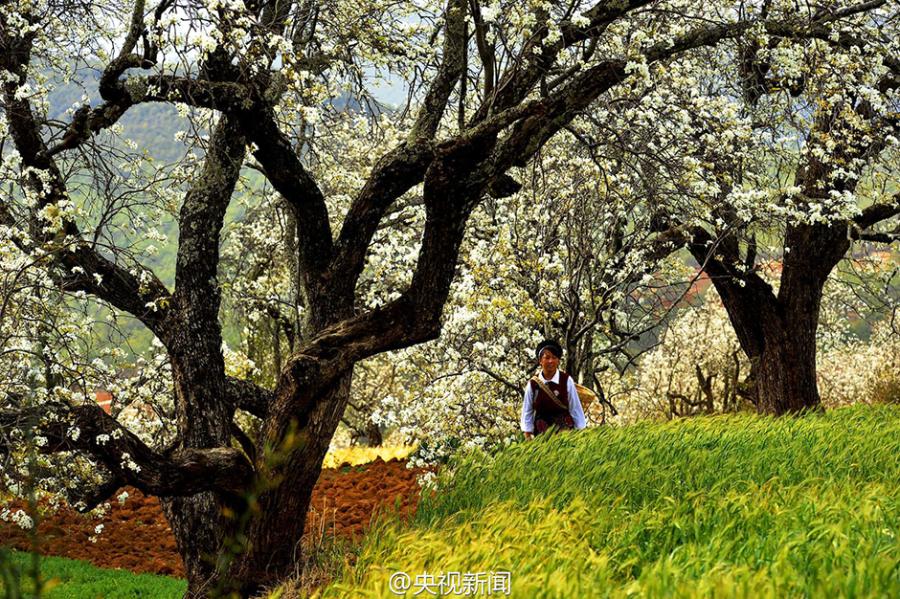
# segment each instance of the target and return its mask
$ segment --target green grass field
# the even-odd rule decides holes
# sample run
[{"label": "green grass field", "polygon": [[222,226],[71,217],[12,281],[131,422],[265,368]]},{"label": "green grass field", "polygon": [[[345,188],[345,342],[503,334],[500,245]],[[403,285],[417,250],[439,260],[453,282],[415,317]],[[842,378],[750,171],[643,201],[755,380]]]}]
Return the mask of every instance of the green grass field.
[{"label": "green grass field", "polygon": [[385,521],[367,536],[356,564],[320,594],[329,597],[398,597],[389,588],[389,577],[398,570],[411,576],[407,596],[424,595],[415,578],[427,571],[438,581],[441,573],[511,572],[511,597],[900,597],[900,406],[857,407],[796,418],[771,419],[750,415],[689,419],[665,424],[647,423],[620,429],[598,429],[518,444],[491,458],[481,455],[461,459],[454,479],[445,481],[437,496],[424,501],[409,527]]},{"label": "green grass field", "polygon": [[[97,568],[86,562],[58,557],[41,557],[39,571],[44,588],[40,596],[50,599],[129,599],[133,598],[148,599],[169,599],[182,597],[187,587],[186,581],[169,577],[146,574],[135,574],[128,571]],[[0,556],[0,594],[9,599],[34,597],[35,586],[31,568],[31,555],[26,553],[4,550]]]}]

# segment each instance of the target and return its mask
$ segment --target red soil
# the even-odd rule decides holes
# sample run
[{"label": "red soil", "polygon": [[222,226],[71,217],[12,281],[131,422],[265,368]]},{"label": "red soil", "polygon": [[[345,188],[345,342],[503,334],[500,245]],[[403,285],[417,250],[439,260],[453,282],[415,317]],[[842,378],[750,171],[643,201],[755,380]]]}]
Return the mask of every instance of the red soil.
[{"label": "red soil", "polygon": [[[174,538],[156,498],[147,497],[134,488],[126,488],[130,496],[122,506],[113,498],[109,512],[102,518],[83,515],[67,508],[44,514],[38,528],[39,552],[45,555],[61,556],[88,561],[100,567],[178,576],[184,576],[183,566],[176,550]],[[393,460],[386,462],[378,458],[370,464],[323,470],[313,493],[305,540],[307,544],[326,535],[355,539],[365,532],[375,510],[393,510],[396,505],[402,518],[415,513],[419,489],[415,478],[423,471],[407,469],[405,461]],[[31,550],[31,536],[15,524],[0,521],[0,544],[22,550]],[[104,524],[102,534],[95,535],[95,526]],[[7,506],[12,509],[25,508],[23,503]],[[89,541],[91,536],[96,536],[96,542]]]}]

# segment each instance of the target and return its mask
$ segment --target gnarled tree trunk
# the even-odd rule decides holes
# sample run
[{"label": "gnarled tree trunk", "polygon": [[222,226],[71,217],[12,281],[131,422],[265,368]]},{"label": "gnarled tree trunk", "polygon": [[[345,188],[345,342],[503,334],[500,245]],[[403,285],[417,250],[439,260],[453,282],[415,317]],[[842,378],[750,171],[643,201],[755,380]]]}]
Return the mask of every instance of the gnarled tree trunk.
[{"label": "gnarled tree trunk", "polygon": [[816,350],[815,335],[816,327],[801,317],[781,328],[763,325],[765,341],[762,353],[756,359],[757,408],[760,413],[773,414],[784,414],[818,408],[821,402],[818,391],[816,376]]},{"label": "gnarled tree trunk", "polygon": [[721,298],[743,350],[750,360],[756,388],[756,404],[759,412],[778,415],[819,408],[821,404],[816,377],[816,336],[823,289],[829,274],[849,248],[846,221],[829,225],[811,225],[801,224],[788,226],[785,239],[786,252],[782,265],[781,285],[778,293],[756,273],[745,274],[736,272],[732,265],[709,255],[709,238],[698,230],[690,247],[695,258],[704,266]]},{"label": "gnarled tree trunk", "polygon": [[753,378],[755,383],[755,402],[758,412],[777,415],[817,408],[821,404],[816,381],[816,336],[818,305],[822,290],[811,289],[805,305],[799,305],[796,311],[786,311],[783,304],[773,295],[759,299],[758,308],[753,308],[755,302],[735,299],[733,292],[722,289],[728,285],[714,279],[730,319],[738,335],[742,349],[751,361]]},{"label": "gnarled tree trunk", "polygon": [[[301,543],[313,491],[332,437],[349,398],[352,368],[338,377],[332,388],[326,390],[309,416],[300,420],[289,417],[279,420],[286,423],[289,430],[280,433],[286,443],[275,449],[265,458],[267,479],[262,479],[258,500],[251,507],[253,515],[245,532],[247,541],[246,552],[236,559],[228,575],[236,589],[243,595],[250,595],[275,584],[294,573],[302,553]],[[289,403],[276,395],[276,405]],[[289,394],[292,389],[282,388],[279,393]]]}]

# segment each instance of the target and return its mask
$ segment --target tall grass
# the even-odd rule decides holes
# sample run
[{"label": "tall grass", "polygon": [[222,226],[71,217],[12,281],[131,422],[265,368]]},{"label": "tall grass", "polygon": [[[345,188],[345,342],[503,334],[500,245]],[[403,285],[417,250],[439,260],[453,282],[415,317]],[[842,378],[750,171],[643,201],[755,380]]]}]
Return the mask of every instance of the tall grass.
[{"label": "tall grass", "polygon": [[424,498],[414,521],[408,526],[385,522],[370,531],[353,568],[347,568],[339,580],[322,591],[322,596],[396,597],[387,586],[391,573],[402,570],[414,578],[419,573],[511,571],[513,597],[789,597],[900,597],[900,406],[860,406],[800,417],[775,419],[750,415],[700,418],[663,424],[646,423],[620,429],[598,429],[523,442],[492,457],[471,454],[457,462],[455,476],[442,479],[438,494]]}]

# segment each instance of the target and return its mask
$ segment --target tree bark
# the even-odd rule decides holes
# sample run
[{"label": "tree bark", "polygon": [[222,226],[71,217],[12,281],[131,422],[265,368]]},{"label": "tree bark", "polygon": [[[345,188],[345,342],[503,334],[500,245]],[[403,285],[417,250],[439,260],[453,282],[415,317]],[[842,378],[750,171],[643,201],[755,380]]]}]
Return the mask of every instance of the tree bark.
[{"label": "tree bark", "polygon": [[[189,496],[163,498],[161,504],[174,535],[178,549],[183,561],[189,585],[186,597],[202,597],[208,595],[216,574],[216,556],[222,552],[223,540],[234,524],[222,515],[225,507],[235,508],[234,502],[228,502],[221,493],[205,492]],[[229,444],[232,415],[224,403],[224,363],[209,364],[198,355],[191,360],[185,360],[180,364],[172,363],[176,394],[177,414],[180,422],[183,418],[185,423],[179,427],[183,435],[179,445],[183,447],[221,447]],[[217,341],[220,337],[210,334],[204,341]],[[217,362],[221,362],[221,354],[204,353],[208,356],[219,356]],[[193,343],[202,343],[201,339],[195,339]]]},{"label": "tree bark", "polygon": [[757,410],[761,413],[780,415],[821,408],[816,376],[816,335],[824,285],[833,268],[849,249],[846,221],[832,224],[797,224],[788,226],[785,237],[786,250],[782,264],[781,286],[776,296],[771,286],[755,273],[745,274],[735,271],[734,267],[712,255],[716,250],[710,234],[696,230],[690,248],[693,255],[708,273],[720,296],[734,328],[742,349],[751,361],[751,376],[756,382]]},{"label": "tree bark", "polygon": [[758,411],[762,413],[780,415],[819,408],[821,403],[817,387],[816,368],[815,328],[808,325],[798,325],[794,323],[790,328],[767,333],[765,349],[758,359],[757,375]]},{"label": "tree bark", "polygon": [[[325,390],[306,419],[286,416],[270,422],[280,427],[287,423],[287,430],[277,434],[286,440],[280,447],[268,452],[264,458],[265,464],[258,482],[261,486],[258,500],[250,505],[251,519],[246,531],[247,545],[244,552],[233,563],[229,575],[234,590],[245,596],[253,595],[293,574],[302,553],[301,543],[314,487],[321,472],[321,467],[332,437],[348,402],[353,369],[342,373],[335,384]],[[299,392],[297,387],[279,389],[279,395]]]},{"label": "tree bark", "polygon": [[215,580],[216,566],[215,561],[222,544],[221,526],[209,525],[220,522],[222,510],[214,492],[205,492],[187,497],[161,498],[161,506],[175,538],[177,547],[183,563],[188,583],[188,587],[185,593],[185,598],[198,598],[208,596]]},{"label": "tree bark", "polygon": [[754,308],[752,302],[722,289],[728,284],[712,278],[744,351],[750,360],[755,381],[758,413],[779,415],[818,408],[821,403],[816,380],[816,334],[821,288],[809,287],[805,302],[788,311],[774,295],[766,299],[764,309]]},{"label": "tree bark", "polygon": [[[221,232],[225,215],[245,156],[246,142],[234,119],[223,115],[215,127],[202,172],[186,195],[179,217],[179,241],[175,278],[176,289],[172,300],[173,320],[165,341],[172,365],[179,448],[229,447],[235,407],[229,400],[222,347],[221,327],[219,320],[221,293],[217,280]],[[235,522],[225,515],[242,511],[239,498],[225,493],[206,492],[194,495],[164,499],[162,505],[171,526],[188,575],[190,597],[207,595],[216,576],[218,556],[225,555],[223,543],[233,534]]]}]

